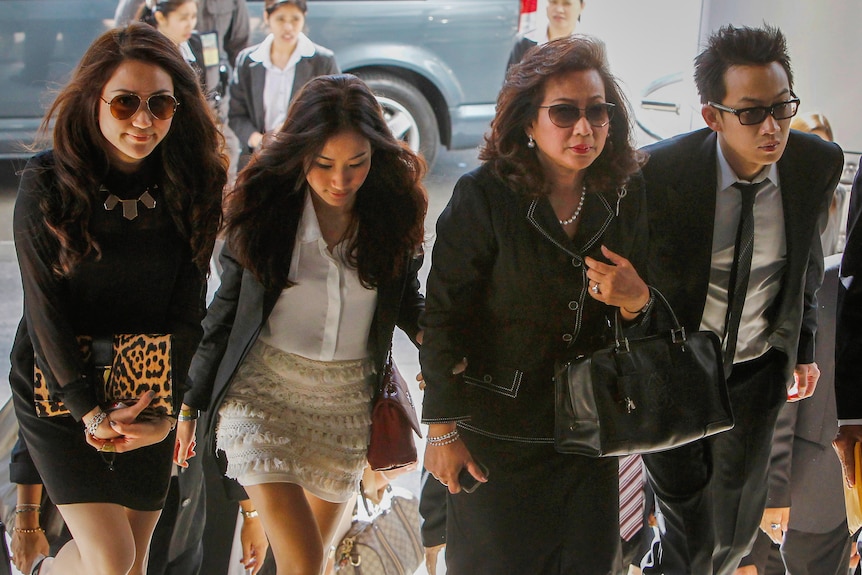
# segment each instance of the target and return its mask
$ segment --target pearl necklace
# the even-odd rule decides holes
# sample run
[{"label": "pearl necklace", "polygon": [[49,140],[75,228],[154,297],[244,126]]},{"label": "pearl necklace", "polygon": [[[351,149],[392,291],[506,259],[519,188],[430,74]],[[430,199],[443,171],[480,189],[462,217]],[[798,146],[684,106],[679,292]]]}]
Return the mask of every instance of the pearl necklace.
[{"label": "pearl necklace", "polygon": [[565,226],[573,223],[576,221],[580,214],[583,206],[586,193],[586,188],[585,183],[582,187],[582,191],[579,202],[575,211],[571,217],[565,220],[558,220],[559,224]]}]

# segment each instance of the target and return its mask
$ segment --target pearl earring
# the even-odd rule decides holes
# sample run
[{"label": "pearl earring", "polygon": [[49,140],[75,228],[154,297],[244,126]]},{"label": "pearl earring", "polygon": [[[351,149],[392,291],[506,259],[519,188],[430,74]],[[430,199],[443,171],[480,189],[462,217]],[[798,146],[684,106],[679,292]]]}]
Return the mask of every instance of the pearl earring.
[{"label": "pearl earring", "polygon": [[528,148],[533,149],[537,146],[532,136],[528,134],[528,141],[527,146]]}]

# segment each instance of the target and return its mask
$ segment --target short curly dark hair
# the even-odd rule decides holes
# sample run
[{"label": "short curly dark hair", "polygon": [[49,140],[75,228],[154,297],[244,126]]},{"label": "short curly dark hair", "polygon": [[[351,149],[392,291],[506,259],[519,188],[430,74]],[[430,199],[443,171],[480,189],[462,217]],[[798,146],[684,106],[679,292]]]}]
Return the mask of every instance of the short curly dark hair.
[{"label": "short curly dark hair", "polygon": [[633,143],[628,101],[608,66],[604,44],[595,37],[577,34],[555,40],[529,50],[519,64],[510,67],[497,101],[496,114],[479,156],[496,176],[510,185],[513,190],[530,195],[547,194],[545,175],[535,152],[527,146],[526,128],[537,118],[547,83],[550,79],[572,71],[596,70],[603,81],[606,101],[616,105],[610,127],[607,142],[601,154],[587,170],[586,181],[589,189],[599,191],[616,189],[624,185],[645,161],[645,155],[636,150]]}]

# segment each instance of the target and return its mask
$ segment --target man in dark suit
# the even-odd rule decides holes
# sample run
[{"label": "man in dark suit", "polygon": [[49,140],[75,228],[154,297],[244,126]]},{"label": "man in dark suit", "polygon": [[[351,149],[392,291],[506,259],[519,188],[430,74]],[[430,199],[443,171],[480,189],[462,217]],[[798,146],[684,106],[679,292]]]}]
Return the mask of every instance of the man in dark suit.
[{"label": "man in dark suit", "polygon": [[838,275],[841,253],[826,257],[826,274],[818,295],[819,311],[815,358],[822,370],[814,395],[802,402],[787,402],[781,409],[773,438],[769,475],[768,497],[754,550],[742,563],[757,568],[753,573],[801,575],[847,575],[851,542],[846,516],[840,464],[831,445],[837,429],[834,381],[835,327]]},{"label": "man in dark suit", "polygon": [[800,400],[813,393],[819,373],[814,357],[814,334],[816,327],[816,293],[823,276],[823,257],[817,231],[843,167],[841,148],[813,136],[788,130],[800,102],[792,92],[792,74],[784,36],[771,26],[759,29],[725,26],[710,37],[706,48],[696,59],[695,76],[707,128],[647,147],[650,158],[644,169],[648,198],[650,229],[649,281],[667,297],[686,330],[712,330],[722,338],[726,373],[735,422],[734,430],[670,451],[643,456],[666,528],[662,538],[662,571],[667,574],[732,574],[754,539],[765,503],[770,444],[779,408],[788,398],[788,386],[796,378]]}]

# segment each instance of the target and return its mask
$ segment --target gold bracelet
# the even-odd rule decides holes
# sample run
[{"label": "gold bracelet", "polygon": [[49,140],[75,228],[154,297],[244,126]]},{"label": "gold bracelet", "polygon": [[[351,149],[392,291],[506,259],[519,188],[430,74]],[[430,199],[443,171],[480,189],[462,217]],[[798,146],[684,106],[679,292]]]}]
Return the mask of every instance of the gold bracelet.
[{"label": "gold bracelet", "polygon": [[257,518],[259,515],[257,510],[249,510],[251,511],[242,510],[241,508],[240,512],[244,519],[246,519]]},{"label": "gold bracelet", "polygon": [[25,534],[38,533],[45,533],[44,529],[40,527],[36,528],[23,528],[13,527],[13,531],[16,532]]}]

